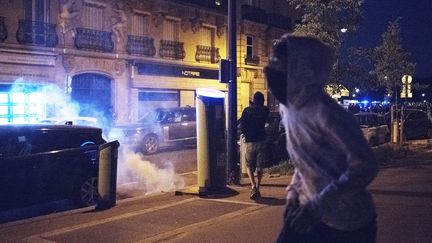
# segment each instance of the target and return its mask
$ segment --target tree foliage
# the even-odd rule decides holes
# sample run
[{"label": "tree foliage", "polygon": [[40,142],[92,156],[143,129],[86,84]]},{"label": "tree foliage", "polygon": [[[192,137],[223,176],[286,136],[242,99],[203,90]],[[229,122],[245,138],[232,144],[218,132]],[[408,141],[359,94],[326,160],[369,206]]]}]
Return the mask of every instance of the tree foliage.
[{"label": "tree foliage", "polygon": [[390,22],[386,32],[382,33],[382,44],[374,49],[371,56],[372,56],[374,65],[377,84],[384,87],[390,92],[401,85],[401,79],[403,75],[413,75],[415,71],[415,64],[410,61],[410,53],[404,50],[402,46],[402,38],[400,33],[399,18],[396,21]]},{"label": "tree foliage", "polygon": [[380,45],[374,48],[359,48],[355,51],[359,56],[369,61],[372,65],[372,70],[369,72],[373,74],[368,85],[371,87],[384,87],[388,93],[398,92],[397,91],[402,84],[401,79],[403,75],[413,75],[415,71],[415,63],[410,62],[410,53],[403,49],[402,44],[401,30],[399,24],[400,17],[394,21],[390,22],[386,31],[382,35],[382,41]]},{"label": "tree foliage", "polygon": [[303,13],[300,23],[296,27],[294,32],[298,33],[311,35],[315,36],[324,42],[336,49],[340,48],[341,40],[341,34],[340,30],[344,28],[348,31],[352,33],[356,31],[357,27],[361,20],[361,7],[363,1],[357,0],[291,0],[290,3]]},{"label": "tree foliage", "polygon": [[[362,0],[290,0],[291,5],[292,5],[302,13],[301,23],[297,24],[294,30],[294,33],[309,35],[314,36],[335,49],[335,61],[332,73],[330,79],[331,83],[340,84],[345,84],[342,77],[347,75],[341,64],[341,48],[345,35],[351,35],[356,32],[358,26],[362,18]],[[342,29],[346,29],[346,33],[341,32]]]}]

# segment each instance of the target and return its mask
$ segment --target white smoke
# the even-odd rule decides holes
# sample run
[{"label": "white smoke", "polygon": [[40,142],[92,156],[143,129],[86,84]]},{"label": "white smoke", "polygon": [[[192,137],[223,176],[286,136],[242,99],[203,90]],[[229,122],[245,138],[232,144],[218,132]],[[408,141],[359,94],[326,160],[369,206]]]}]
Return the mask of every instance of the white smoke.
[{"label": "white smoke", "polygon": [[122,149],[120,151],[119,158],[122,162],[118,168],[118,184],[123,185],[133,182],[133,184],[128,184],[136,189],[144,191],[146,195],[163,192],[168,192],[183,188],[185,185],[184,178],[176,174],[173,164],[168,162],[159,167],[151,162],[144,159],[141,153],[136,153]]},{"label": "white smoke", "polygon": [[[141,154],[132,152],[132,146],[121,140],[125,135],[121,134],[114,139],[119,140],[120,144],[118,160],[118,173],[117,184],[120,185],[119,190],[124,189],[128,191],[131,189],[141,191],[146,194],[156,193],[164,191],[171,191],[185,187],[184,179],[176,173],[172,163],[166,162],[160,167],[153,163],[144,159]],[[25,83],[21,78],[14,83],[11,89],[10,93],[25,94],[34,93],[32,102],[38,106],[38,117],[30,122],[39,122],[44,120],[55,119],[59,121],[71,120],[78,117],[80,113],[80,104],[71,100],[70,95],[54,84],[37,84],[37,85]],[[96,126],[102,128],[104,139],[108,141],[110,137],[108,135],[113,128],[109,124],[113,124],[112,117],[104,117],[101,111],[96,110],[90,114],[98,119]],[[129,184],[129,188],[123,186]]]}]

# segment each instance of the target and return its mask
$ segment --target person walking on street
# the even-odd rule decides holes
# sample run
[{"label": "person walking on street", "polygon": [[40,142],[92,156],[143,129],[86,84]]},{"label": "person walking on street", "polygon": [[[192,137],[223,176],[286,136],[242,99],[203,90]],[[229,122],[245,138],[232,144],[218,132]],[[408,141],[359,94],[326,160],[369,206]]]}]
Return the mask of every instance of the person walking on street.
[{"label": "person walking on street", "polygon": [[[264,104],[264,95],[260,92],[256,92],[253,97],[253,100],[251,105],[243,110],[240,120],[240,128],[245,138],[245,158],[247,169],[247,173],[251,183],[252,188],[250,198],[253,199],[260,197],[260,186],[263,172],[263,168],[266,158],[266,140],[265,125],[267,121],[269,113],[269,109]],[[257,176],[256,181],[254,174],[256,170]]]},{"label": "person walking on street", "polygon": [[286,130],[287,150],[295,169],[291,182],[287,188],[286,210],[284,216],[284,224],[277,242],[314,243],[372,243],[376,241],[376,213],[372,197],[366,188],[377,175],[378,167],[376,160],[353,115],[347,111],[324,92],[324,86],[328,80],[333,62],[333,50],[316,38],[288,34],[283,36],[275,46],[269,64],[265,69],[266,78],[271,92],[280,103],[280,112]]}]

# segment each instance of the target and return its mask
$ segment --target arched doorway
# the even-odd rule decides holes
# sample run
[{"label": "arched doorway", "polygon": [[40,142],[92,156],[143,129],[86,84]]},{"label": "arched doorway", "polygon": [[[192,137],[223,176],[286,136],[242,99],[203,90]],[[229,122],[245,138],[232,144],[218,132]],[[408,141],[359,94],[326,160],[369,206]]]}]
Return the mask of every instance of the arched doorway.
[{"label": "arched doorway", "polygon": [[90,73],[86,73],[77,75],[72,78],[71,89],[72,87],[71,97],[72,101],[77,102],[80,106],[80,116],[89,116],[98,118],[101,122],[106,123],[106,122],[110,123],[112,120],[111,90],[111,79],[105,76],[98,74]]}]

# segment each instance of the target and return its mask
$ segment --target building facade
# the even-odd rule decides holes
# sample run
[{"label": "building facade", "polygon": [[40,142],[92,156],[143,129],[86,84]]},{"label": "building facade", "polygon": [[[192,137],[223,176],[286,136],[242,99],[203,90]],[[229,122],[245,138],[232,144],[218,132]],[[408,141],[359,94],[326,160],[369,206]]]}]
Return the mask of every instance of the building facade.
[{"label": "building facade", "polygon": [[[0,123],[32,122],[55,114],[50,108],[57,103],[55,92],[61,93],[62,102],[80,104],[79,115],[104,117],[116,124],[125,124],[135,121],[151,108],[162,107],[195,106],[195,89],[200,88],[211,88],[227,92],[227,85],[219,82],[218,77],[219,61],[227,56],[227,1],[187,0],[182,1],[168,0],[20,0],[0,0],[0,97]],[[267,63],[273,41],[292,29],[294,12],[290,12],[288,4],[284,1],[268,1],[238,1],[238,24],[237,51],[238,73],[238,115],[247,106],[254,92],[259,91],[268,94],[262,69]],[[278,108],[270,95],[267,103],[273,110]],[[56,89],[43,89],[53,85]]]}]

